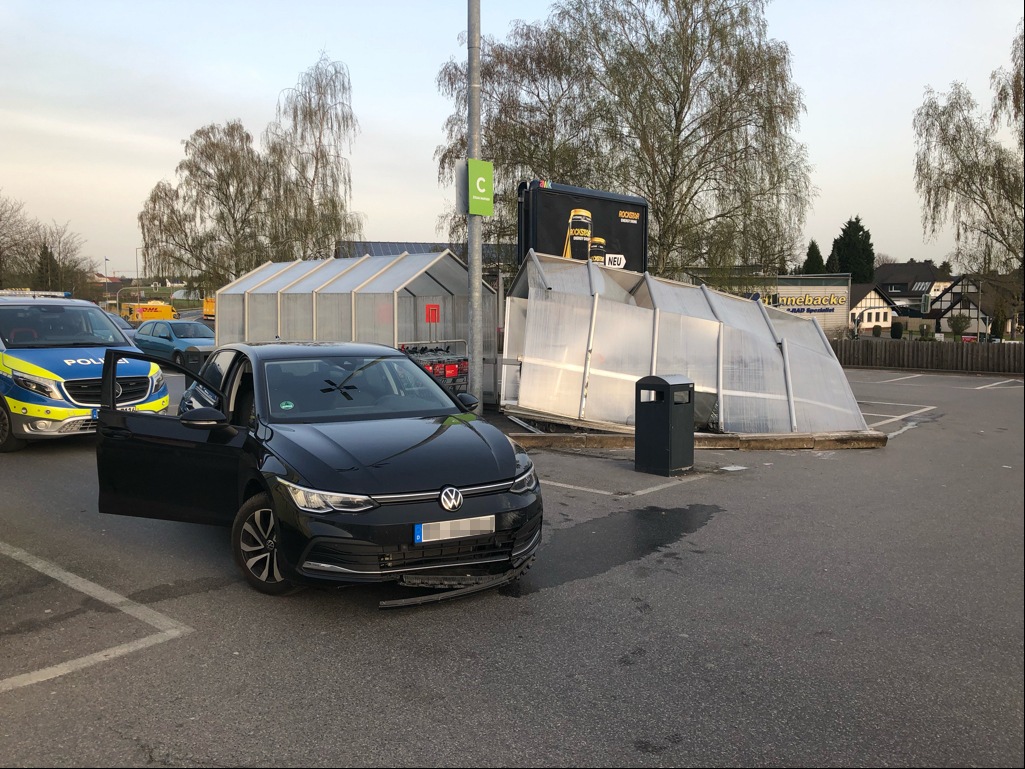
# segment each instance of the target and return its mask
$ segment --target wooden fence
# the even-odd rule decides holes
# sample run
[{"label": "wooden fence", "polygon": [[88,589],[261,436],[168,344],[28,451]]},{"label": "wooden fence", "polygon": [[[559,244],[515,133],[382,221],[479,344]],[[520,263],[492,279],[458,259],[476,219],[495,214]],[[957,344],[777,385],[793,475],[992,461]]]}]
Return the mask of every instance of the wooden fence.
[{"label": "wooden fence", "polygon": [[1025,370],[1025,343],[976,343],[879,339],[835,339],[830,342],[841,365],[852,367],[955,371],[982,373],[1023,374]]}]

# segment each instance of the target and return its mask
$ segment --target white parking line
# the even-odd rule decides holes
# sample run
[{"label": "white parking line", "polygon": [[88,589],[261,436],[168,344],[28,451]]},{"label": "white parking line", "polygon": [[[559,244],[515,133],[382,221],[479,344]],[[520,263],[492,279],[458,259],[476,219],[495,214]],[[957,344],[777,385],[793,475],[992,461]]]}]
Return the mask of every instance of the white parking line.
[{"label": "white parking line", "polygon": [[28,673],[0,680],[0,692],[6,691],[48,680],[191,633],[193,629],[151,609],[22,550],[0,541],[0,553],[20,562],[66,585],[137,619],[155,628],[160,632],[132,642],[108,648],[96,653]]},{"label": "white parking line", "polygon": [[982,386],[973,388],[977,390],[986,389],[1004,384],[1011,383],[1015,383],[1019,380],[1012,379],[995,382]]},{"label": "white parking line", "polygon": [[875,405],[898,406],[914,408],[918,408],[924,405],[922,404],[909,404],[903,403],[881,402],[872,402],[858,401],[859,405],[863,404],[866,405]]},{"label": "white parking line", "polygon": [[681,484],[697,480],[703,476],[695,475],[689,475],[691,476],[680,477],[672,481],[666,483],[633,492],[628,496],[638,496],[650,493]]},{"label": "white parking line", "polygon": [[680,477],[668,482],[654,486],[623,494],[590,487],[583,487],[541,479],[544,486],[550,486],[608,496],[639,496],[651,493],[677,485],[693,481],[698,479],[703,476],[697,475],[689,475],[691,476]]},{"label": "white parking line", "polygon": [[915,378],[922,376],[921,374],[916,374],[912,375],[904,376],[886,380],[880,380],[875,384],[889,383]]},{"label": "white parking line", "polygon": [[869,427],[874,429],[882,425],[888,424],[897,421],[901,421],[916,415],[927,412],[936,408],[935,406],[927,406],[914,411],[896,416],[868,425]]},{"label": "white parking line", "polygon": [[588,492],[603,495],[614,496],[613,492],[606,491],[587,487],[576,486],[542,479],[542,484],[546,486],[553,486],[573,490]]}]

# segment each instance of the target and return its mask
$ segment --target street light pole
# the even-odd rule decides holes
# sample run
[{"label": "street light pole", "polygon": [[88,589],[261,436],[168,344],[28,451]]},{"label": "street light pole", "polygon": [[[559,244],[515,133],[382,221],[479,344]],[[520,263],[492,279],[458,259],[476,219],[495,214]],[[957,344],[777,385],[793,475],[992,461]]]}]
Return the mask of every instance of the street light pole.
[{"label": "street light pole", "polygon": [[104,256],[104,302],[105,306],[104,309],[108,309],[107,305],[109,304],[109,285],[108,268],[109,258]]},{"label": "street light pole", "polygon": [[140,289],[139,257],[139,252],[143,248],[138,246],[135,250],[136,258],[135,272],[136,272],[135,280],[136,286],[136,299],[137,303],[141,302]]}]

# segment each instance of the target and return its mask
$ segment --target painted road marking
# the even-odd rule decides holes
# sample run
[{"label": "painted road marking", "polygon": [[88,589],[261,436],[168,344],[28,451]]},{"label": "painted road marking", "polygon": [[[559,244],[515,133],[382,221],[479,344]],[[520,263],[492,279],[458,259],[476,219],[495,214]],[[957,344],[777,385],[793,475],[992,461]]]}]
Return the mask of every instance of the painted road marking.
[{"label": "painted road marking", "polygon": [[890,383],[909,379],[913,379],[922,376],[921,374],[916,374],[885,380],[881,380],[875,383],[877,384]]},{"label": "painted road marking", "polygon": [[167,641],[183,636],[193,631],[193,629],[162,614],[22,550],[0,541],[0,553],[7,556],[68,586],[139,620],[155,628],[160,632],[138,640],[106,649],[99,652],[28,673],[0,680],[0,693],[48,680]]},{"label": "painted road marking", "polygon": [[607,496],[622,497],[632,497],[641,496],[678,485],[696,480],[702,477],[701,475],[690,475],[692,476],[681,477],[665,483],[631,492],[623,493],[615,492],[589,487],[583,487],[541,479],[544,486],[550,486]]},{"label": "painted road marking", "polygon": [[977,390],[986,389],[997,386],[1010,383],[1020,383],[1019,380],[1011,379],[996,382],[982,386],[973,388]]},{"label": "painted road marking", "polygon": [[916,415],[930,411],[935,409],[935,406],[926,406],[919,409],[876,422],[868,425],[869,427],[874,429],[880,426],[894,422],[904,420]]}]

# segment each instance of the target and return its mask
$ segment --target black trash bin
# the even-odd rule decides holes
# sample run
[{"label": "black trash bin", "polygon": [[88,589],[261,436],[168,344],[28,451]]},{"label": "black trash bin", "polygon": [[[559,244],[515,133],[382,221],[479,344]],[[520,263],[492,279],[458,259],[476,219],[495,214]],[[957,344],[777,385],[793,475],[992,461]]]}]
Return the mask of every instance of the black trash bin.
[{"label": "black trash bin", "polygon": [[635,414],[635,471],[667,476],[677,475],[692,469],[694,462],[694,381],[680,375],[654,375],[641,378],[636,383]]}]

